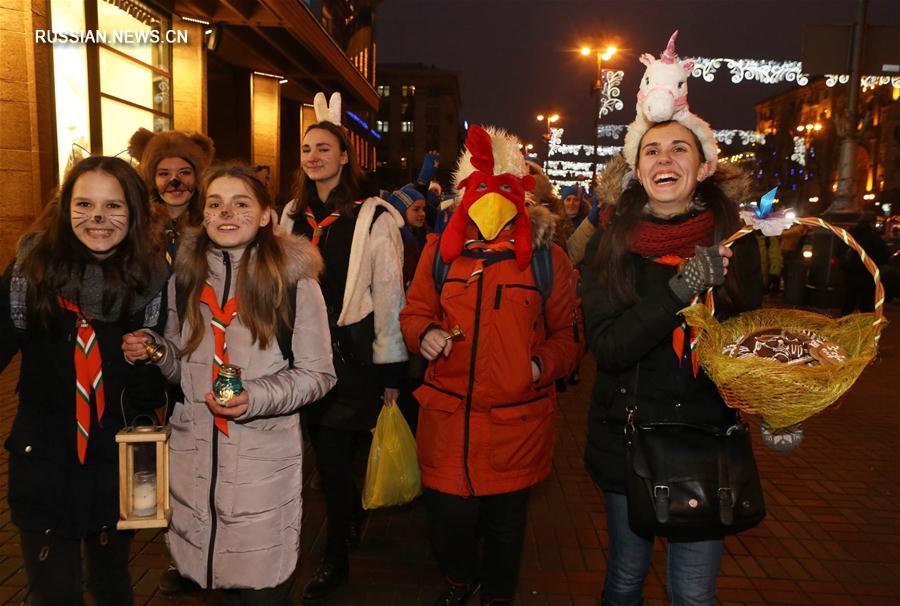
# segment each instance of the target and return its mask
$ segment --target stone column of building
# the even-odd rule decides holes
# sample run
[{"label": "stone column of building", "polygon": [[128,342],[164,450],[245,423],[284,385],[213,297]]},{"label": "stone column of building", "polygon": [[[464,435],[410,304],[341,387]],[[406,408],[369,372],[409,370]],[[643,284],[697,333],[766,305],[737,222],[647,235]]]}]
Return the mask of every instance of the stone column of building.
[{"label": "stone column of building", "polygon": [[48,200],[56,183],[56,174],[52,136],[53,128],[51,73],[51,46],[47,44],[39,45],[34,43],[34,30],[49,28],[49,16],[46,11],[46,4],[38,0],[3,0],[0,4],[0,263],[4,267],[14,254],[15,243]]},{"label": "stone column of building", "polygon": [[253,74],[251,81],[251,156],[253,165],[264,165],[269,167],[269,185],[270,191],[274,196],[279,182],[280,108],[280,85],[277,79],[270,77]]},{"label": "stone column of building", "polygon": [[188,32],[188,44],[174,44],[172,52],[173,97],[174,130],[206,133],[208,124],[207,105],[207,86],[206,51],[203,25],[181,21],[177,27]]}]

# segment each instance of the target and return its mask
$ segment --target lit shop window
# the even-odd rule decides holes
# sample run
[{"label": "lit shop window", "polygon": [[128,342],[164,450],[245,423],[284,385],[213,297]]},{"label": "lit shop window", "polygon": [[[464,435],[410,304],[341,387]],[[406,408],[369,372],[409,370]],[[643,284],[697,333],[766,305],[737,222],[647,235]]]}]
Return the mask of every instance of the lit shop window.
[{"label": "lit shop window", "polygon": [[389,121],[376,120],[376,130],[381,133],[385,133],[389,132]]},{"label": "lit shop window", "polygon": [[[52,0],[52,18],[54,31],[92,31],[105,33],[105,40],[98,39],[96,44],[56,44],[53,49],[59,162],[61,174],[65,171],[74,155],[87,155],[82,149],[107,155],[118,155],[126,149],[129,138],[140,127],[155,131],[166,130],[172,128],[171,67],[171,45],[164,39],[171,23],[166,16],[138,0]],[[130,38],[117,39],[116,32],[128,32]]]},{"label": "lit shop window", "polygon": [[391,93],[390,92],[390,85],[377,85],[377,91],[378,95],[382,97],[382,98],[389,97]]},{"label": "lit shop window", "polygon": [[401,132],[406,133],[410,133],[414,132],[414,126],[412,121],[402,121],[401,126]]},{"label": "lit shop window", "polygon": [[405,97],[408,96],[414,96],[416,89],[415,85],[403,85],[401,88],[401,95]]}]

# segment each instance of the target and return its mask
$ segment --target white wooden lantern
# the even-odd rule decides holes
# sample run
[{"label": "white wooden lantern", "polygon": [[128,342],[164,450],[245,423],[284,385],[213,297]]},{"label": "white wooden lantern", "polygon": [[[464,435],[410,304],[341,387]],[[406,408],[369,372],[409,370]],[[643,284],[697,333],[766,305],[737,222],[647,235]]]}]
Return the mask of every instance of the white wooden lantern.
[{"label": "white wooden lantern", "polygon": [[117,524],[117,529],[163,528],[167,526],[170,514],[169,499],[168,454],[167,444],[168,436],[168,426],[140,426],[138,427],[125,427],[116,434],[116,441],[119,445],[119,487],[120,519]]}]

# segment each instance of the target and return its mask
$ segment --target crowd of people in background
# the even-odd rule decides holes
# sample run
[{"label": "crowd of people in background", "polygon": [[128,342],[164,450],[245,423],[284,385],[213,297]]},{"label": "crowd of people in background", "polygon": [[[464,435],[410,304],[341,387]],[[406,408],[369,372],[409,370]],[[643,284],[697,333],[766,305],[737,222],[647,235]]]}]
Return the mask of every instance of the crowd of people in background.
[{"label": "crowd of people in background", "polygon": [[[727,427],[736,421],[712,383],[671,336],[682,324],[678,312],[708,288],[720,289],[725,315],[760,306],[764,291],[778,292],[783,271],[802,255],[799,229],[775,238],[747,238],[731,251],[716,244],[738,227],[737,203],[700,143],[702,132],[673,120],[651,125],[641,136],[636,157],[613,160],[595,185],[555,188],[539,165],[522,158],[511,135],[473,125],[460,159],[425,153],[415,181],[385,185],[363,174],[334,105],[303,133],[295,187],[280,210],[263,173],[243,163],[215,163],[214,142],[202,134],[138,131],[131,140],[133,162],[97,156],[76,162],[40,218],[24,236],[0,286],[0,369],[20,352],[19,408],[9,440],[9,505],[20,536],[33,604],[82,603],[82,559],[88,588],[99,606],[132,603],[128,566],[131,533],[116,530],[119,508],[115,432],[169,401],[172,518],[166,538],[173,564],[160,580],[161,591],[176,595],[197,587],[223,589],[236,604],[290,605],[289,583],[300,553],[303,442],[309,440],[327,513],[327,537],[320,564],[303,586],[304,603],[324,603],[350,576],[350,550],[359,543],[364,516],[354,462],[383,406],[398,405],[417,437],[430,538],[446,581],[438,605],[462,605],[479,590],[481,604],[513,604],[523,543],[529,489],[548,475],[552,459],[557,391],[574,382],[586,347],[598,361],[585,456],[588,472],[604,494],[610,556],[602,600],[609,606],[640,604],[654,539],[631,532],[622,475],[622,430],[628,405],[638,401],[644,419],[675,418]],[[719,538],[669,543],[669,590],[675,603],[712,604],[723,541]],[[848,284],[845,314],[872,301],[871,280],[853,255],[841,260]],[[213,381],[228,363],[241,367],[244,391],[223,408],[212,393]],[[852,233],[878,262],[887,254],[865,215]],[[453,183],[438,182],[438,170],[455,167]]]}]

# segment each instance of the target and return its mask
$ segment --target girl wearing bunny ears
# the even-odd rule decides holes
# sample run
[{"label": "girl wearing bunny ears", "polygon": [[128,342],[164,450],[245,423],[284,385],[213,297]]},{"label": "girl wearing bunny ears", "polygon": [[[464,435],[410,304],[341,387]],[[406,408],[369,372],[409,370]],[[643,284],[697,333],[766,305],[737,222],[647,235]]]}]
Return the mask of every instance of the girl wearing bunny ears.
[{"label": "girl wearing bunny ears", "polygon": [[353,150],[340,124],[340,94],[333,94],[329,105],[320,92],[314,102],[318,122],[307,129],[302,141],[299,176],[294,198],[282,213],[281,226],[295,234],[307,236],[318,247],[326,263],[321,282],[331,328],[333,358],[338,379],[336,387],[320,401],[304,409],[304,419],[316,456],[317,469],[325,496],[328,521],[325,557],[304,590],[304,601],[323,600],[347,579],[348,570],[348,547],[360,541],[361,499],[353,478],[352,466],[354,445],[375,424],[380,408],[379,398],[387,406],[396,401],[404,376],[407,353],[399,327],[399,313],[405,302],[402,272],[403,246],[400,231],[405,219],[392,205],[379,198],[362,199],[362,175]]}]

